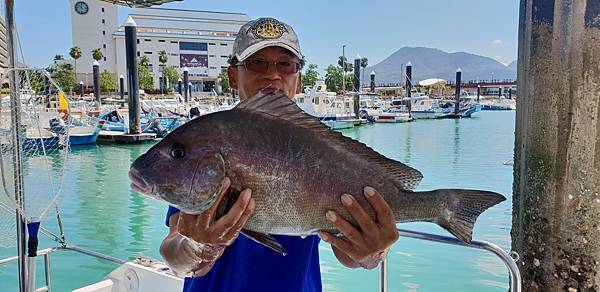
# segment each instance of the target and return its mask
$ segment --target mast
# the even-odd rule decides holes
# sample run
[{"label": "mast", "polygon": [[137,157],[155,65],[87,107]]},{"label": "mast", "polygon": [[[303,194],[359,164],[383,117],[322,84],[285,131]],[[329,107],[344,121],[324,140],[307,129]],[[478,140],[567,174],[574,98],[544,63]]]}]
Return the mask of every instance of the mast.
[{"label": "mast", "polygon": [[14,0],[5,0],[5,9],[7,36],[8,61],[10,89],[11,119],[13,148],[14,181],[15,197],[17,204],[16,216],[17,238],[19,281],[20,292],[26,291],[27,276],[26,261],[26,234],[25,219],[22,211],[24,207],[24,184],[23,179],[21,149],[21,140],[20,99],[18,91],[18,76],[15,71],[16,57],[14,34]]}]

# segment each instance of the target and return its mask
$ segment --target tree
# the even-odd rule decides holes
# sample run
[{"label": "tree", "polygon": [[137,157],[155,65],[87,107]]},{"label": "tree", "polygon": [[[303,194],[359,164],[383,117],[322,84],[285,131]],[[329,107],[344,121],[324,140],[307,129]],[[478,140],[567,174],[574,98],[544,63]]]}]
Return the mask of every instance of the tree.
[{"label": "tree", "polygon": [[317,65],[315,64],[309,64],[305,71],[303,75],[303,87],[305,86],[309,86],[311,87],[315,85],[317,79],[319,79],[319,74],[317,70]]},{"label": "tree", "polygon": [[337,92],[337,91],[342,89],[342,70],[332,65],[330,65],[325,69],[326,73],[325,78],[325,83],[327,87],[328,91]]},{"label": "tree", "polygon": [[[166,87],[168,88],[169,86],[166,81],[165,78],[164,70],[165,68],[165,64],[167,63],[168,59],[168,55],[166,51],[167,50],[161,50],[159,53],[159,63],[161,63],[163,68],[162,75],[163,81]],[[161,90],[162,92],[162,89]]]},{"label": "tree", "polygon": [[54,56],[54,61],[57,61],[64,60],[64,56],[60,54],[58,54]]},{"label": "tree", "polygon": [[224,67],[218,77],[222,91],[223,91],[223,93],[227,94],[230,92],[229,81],[227,71]]},{"label": "tree", "polygon": [[150,62],[149,58],[147,56],[143,56],[139,58],[139,65],[147,68]]},{"label": "tree", "polygon": [[101,84],[100,88],[101,92],[116,92],[118,89],[118,85],[115,77],[112,73],[105,71],[101,73],[100,74],[100,84]]},{"label": "tree", "polygon": [[169,84],[167,84],[167,91],[170,87],[171,89],[171,84],[176,81],[180,78],[180,74],[179,73],[175,68],[174,66],[168,66],[163,69],[163,76],[167,78],[169,80]]},{"label": "tree", "polygon": [[[361,59],[360,64],[360,65],[362,69],[362,79],[361,77],[362,83],[365,83],[364,76],[365,78],[364,71],[365,69],[368,65],[368,58],[365,57]],[[359,86],[361,86],[360,84]]]},{"label": "tree", "polygon": [[140,58],[138,69],[139,84],[140,88],[144,89],[145,90],[152,90],[153,88],[153,82],[152,77],[148,71],[147,62],[145,66],[143,62],[142,62],[145,57],[146,61],[148,58],[144,56],[144,57]]},{"label": "tree", "polygon": [[69,91],[74,90],[77,85],[77,82],[75,76],[75,72],[71,64],[58,64],[55,70],[51,76],[58,86],[60,86],[62,90],[66,92]]},{"label": "tree", "polygon": [[74,69],[76,73],[77,67],[77,58],[78,60],[81,56],[82,58],[82,53],[81,49],[77,46],[75,46],[71,48],[69,53],[70,57],[74,60]]},{"label": "tree", "polygon": [[92,52],[92,56],[94,60],[99,61],[104,57],[102,52],[100,48],[96,48],[91,51]]}]

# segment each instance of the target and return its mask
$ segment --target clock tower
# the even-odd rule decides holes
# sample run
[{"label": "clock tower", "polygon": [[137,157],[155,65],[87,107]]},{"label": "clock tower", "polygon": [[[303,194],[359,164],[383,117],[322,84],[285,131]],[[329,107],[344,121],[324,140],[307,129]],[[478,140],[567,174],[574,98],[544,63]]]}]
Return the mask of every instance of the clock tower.
[{"label": "clock tower", "polygon": [[118,30],[118,13],[117,6],[98,0],[70,0],[72,31],[72,46],[78,46],[82,52],[82,57],[77,60],[76,69],[78,82],[81,81],[88,85],[92,85],[92,65],[94,60],[92,57],[92,50],[99,47],[104,57],[99,61],[101,72],[105,70],[114,73],[116,70],[116,42],[112,34]]}]

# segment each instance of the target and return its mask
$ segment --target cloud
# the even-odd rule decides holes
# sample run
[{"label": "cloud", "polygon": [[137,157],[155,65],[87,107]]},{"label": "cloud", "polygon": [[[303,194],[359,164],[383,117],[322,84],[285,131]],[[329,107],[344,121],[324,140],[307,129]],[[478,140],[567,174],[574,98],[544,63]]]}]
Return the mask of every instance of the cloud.
[{"label": "cloud", "polygon": [[502,45],[503,43],[503,41],[499,39],[497,39],[492,42],[494,45]]}]

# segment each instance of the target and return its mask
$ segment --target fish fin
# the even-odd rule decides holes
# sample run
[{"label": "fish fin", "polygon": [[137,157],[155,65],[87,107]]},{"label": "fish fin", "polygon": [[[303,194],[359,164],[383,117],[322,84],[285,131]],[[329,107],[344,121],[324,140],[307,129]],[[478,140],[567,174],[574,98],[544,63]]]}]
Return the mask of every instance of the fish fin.
[{"label": "fish fin", "polygon": [[502,195],[494,192],[478,190],[452,189],[440,189],[432,191],[438,195],[442,202],[442,207],[438,217],[433,221],[464,242],[470,243],[472,239],[472,233],[475,221],[480,214],[489,208],[507,199]]},{"label": "fish fin", "polygon": [[366,145],[360,142],[345,136],[338,132],[333,131],[321,123],[319,119],[306,113],[284,94],[280,91],[268,94],[258,94],[248,98],[237,105],[233,110],[251,112],[288,121],[300,127],[310,129],[323,136],[338,143],[333,143],[341,145],[347,152],[356,154],[378,166],[380,170],[396,182],[398,186],[404,189],[411,190],[415,188],[420,182],[423,176],[419,171],[400,162],[385,157]]},{"label": "fish fin", "polygon": [[241,229],[240,233],[260,244],[261,244],[270,249],[283,255],[284,257],[287,253],[283,246],[275,239],[269,235],[262,233],[245,229]]}]

